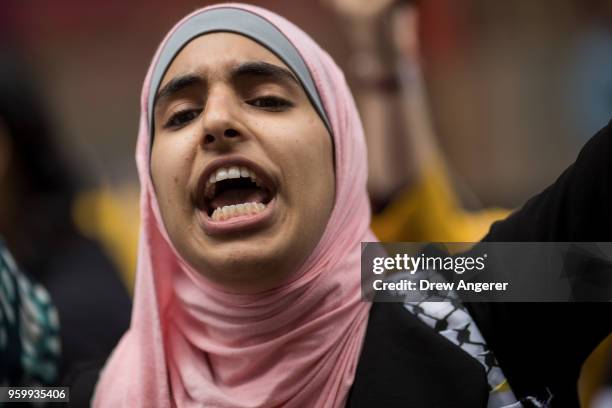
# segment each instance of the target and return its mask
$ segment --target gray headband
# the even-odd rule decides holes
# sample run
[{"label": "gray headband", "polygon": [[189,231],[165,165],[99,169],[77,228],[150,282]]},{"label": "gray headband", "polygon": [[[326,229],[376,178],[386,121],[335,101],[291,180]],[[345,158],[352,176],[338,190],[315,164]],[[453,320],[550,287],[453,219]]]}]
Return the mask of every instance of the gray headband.
[{"label": "gray headband", "polygon": [[168,40],[161,51],[153,71],[149,90],[148,111],[151,136],[153,135],[153,109],[156,94],[165,73],[173,60],[183,47],[196,37],[213,32],[229,32],[243,35],[261,44],[279,57],[293,72],[298,78],[315,109],[332,135],[332,129],[324,109],[319,95],[307,66],[294,46],[276,27],[263,18],[251,12],[235,8],[219,8],[200,13],[188,19],[176,30]]}]

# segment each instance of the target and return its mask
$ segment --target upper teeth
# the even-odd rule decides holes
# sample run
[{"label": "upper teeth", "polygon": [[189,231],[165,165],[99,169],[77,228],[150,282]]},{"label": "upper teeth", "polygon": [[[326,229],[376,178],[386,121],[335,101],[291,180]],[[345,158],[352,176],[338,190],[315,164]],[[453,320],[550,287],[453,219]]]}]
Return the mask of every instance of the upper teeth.
[{"label": "upper teeth", "polygon": [[259,186],[260,185],[259,181],[253,172],[247,168],[242,166],[232,166],[230,167],[223,167],[219,168],[211,174],[206,184],[205,192],[206,196],[212,196],[214,192],[214,183],[227,179],[246,178],[250,178],[252,182]]}]

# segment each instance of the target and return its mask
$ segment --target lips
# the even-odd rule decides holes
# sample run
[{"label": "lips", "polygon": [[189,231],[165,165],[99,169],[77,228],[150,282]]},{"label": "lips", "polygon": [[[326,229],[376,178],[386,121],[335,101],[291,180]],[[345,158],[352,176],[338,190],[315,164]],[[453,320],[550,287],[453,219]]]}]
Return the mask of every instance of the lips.
[{"label": "lips", "polygon": [[216,159],[208,164],[199,179],[197,189],[195,202],[204,217],[208,222],[219,223],[226,223],[242,219],[255,218],[259,214],[263,213],[276,196],[277,188],[273,178],[260,166],[254,162],[242,157]]}]

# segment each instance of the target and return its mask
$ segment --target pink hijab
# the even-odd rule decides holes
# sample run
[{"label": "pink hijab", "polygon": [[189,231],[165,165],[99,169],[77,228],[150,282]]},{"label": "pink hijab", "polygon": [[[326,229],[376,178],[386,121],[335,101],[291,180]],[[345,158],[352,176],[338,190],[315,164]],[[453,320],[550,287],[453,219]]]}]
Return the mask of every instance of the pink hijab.
[{"label": "pink hijab", "polygon": [[[362,126],[351,94],[341,71],[329,56],[306,34],[284,18],[258,7],[236,4],[226,4],[201,9],[186,17],[173,28],[157,51],[144,83],[141,99],[141,116],[136,156],[141,186],[141,225],[136,282],[131,326],[114,351],[102,372],[93,400],[94,407],[329,407],[344,407],[353,380],[365,332],[370,304],[360,300],[360,241],[376,241],[369,228],[370,211],[366,190],[366,150]],[[150,133],[147,106],[152,73],[158,61],[161,49],[173,32],[192,16],[222,7],[243,9],[264,18],[284,34],[297,50],[310,72],[333,132],[336,186],[335,203],[328,223],[320,241],[305,263],[279,288],[253,295],[232,294],[220,290],[188,266],[175,250],[164,227],[150,176]]]}]

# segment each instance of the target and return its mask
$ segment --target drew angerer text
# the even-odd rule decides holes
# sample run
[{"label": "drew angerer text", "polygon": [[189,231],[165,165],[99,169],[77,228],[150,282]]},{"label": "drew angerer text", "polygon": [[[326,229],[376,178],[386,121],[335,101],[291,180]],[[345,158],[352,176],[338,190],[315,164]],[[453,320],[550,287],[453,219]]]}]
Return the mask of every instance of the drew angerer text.
[{"label": "drew angerer text", "polygon": [[433,282],[423,279],[416,281],[403,279],[401,280],[388,282],[381,280],[376,280],[372,283],[375,291],[414,291],[418,290],[423,291],[435,290],[440,291],[472,291],[478,293],[485,291],[503,291],[507,290],[508,282],[467,282],[463,280],[456,282]]}]

